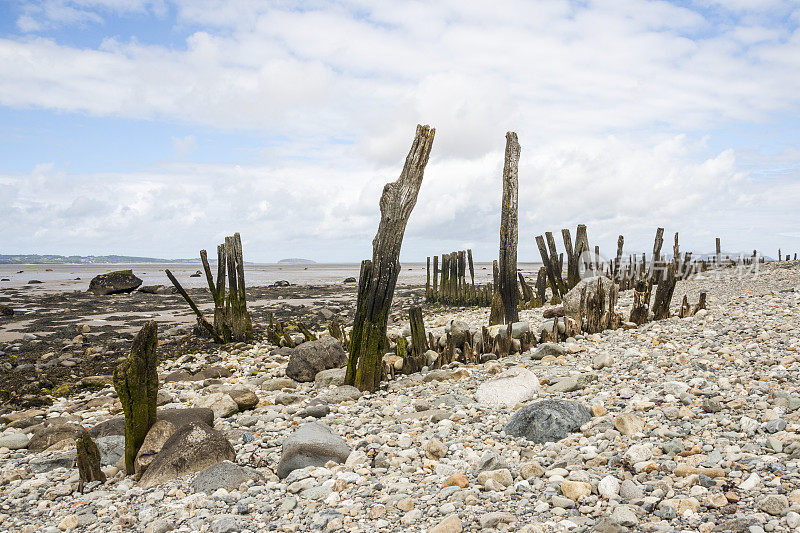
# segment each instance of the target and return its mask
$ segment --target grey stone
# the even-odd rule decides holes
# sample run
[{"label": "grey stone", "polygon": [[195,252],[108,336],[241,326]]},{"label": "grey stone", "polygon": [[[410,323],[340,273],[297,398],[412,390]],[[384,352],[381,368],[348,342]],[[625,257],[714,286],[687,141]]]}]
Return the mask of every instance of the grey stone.
[{"label": "grey stone", "polygon": [[236,454],[230,442],[219,432],[202,423],[192,422],[177,429],[164,444],[161,450],[155,457],[142,477],[139,484],[145,488],[150,487],[178,477],[202,470],[211,465],[224,460],[235,460]]},{"label": "grey stone", "polygon": [[321,404],[310,405],[298,413],[298,416],[302,418],[306,417],[321,418],[327,416],[330,412],[330,408],[328,404],[319,403]]},{"label": "grey stone", "polygon": [[356,400],[361,397],[361,392],[355,387],[348,385],[342,385],[329,390],[319,395],[318,399],[328,404],[336,404],[348,401]]},{"label": "grey stone", "polygon": [[332,368],[334,369],[323,370],[317,373],[314,379],[315,384],[314,386],[318,388],[331,387],[344,385],[346,372],[346,368]]},{"label": "grey stone", "polygon": [[534,442],[539,443],[562,440],[571,432],[577,431],[581,426],[589,421],[591,417],[589,409],[583,404],[579,402],[562,400],[544,400],[524,407],[517,411],[511,418],[504,429],[506,434],[518,437],[523,437]]},{"label": "grey stone", "polygon": [[566,349],[562,346],[558,344],[554,343],[544,343],[539,345],[538,345],[531,356],[531,358],[535,360],[539,360],[549,355],[556,357],[566,354]]},{"label": "grey stone", "polygon": [[595,276],[583,279],[563,297],[563,302],[564,314],[579,323],[581,319],[581,303],[582,293],[585,289],[585,297],[588,298],[597,292],[598,284],[598,280],[602,285],[603,289],[607,295],[612,288],[613,282],[608,278],[604,276]]},{"label": "grey stone", "polygon": [[758,508],[764,512],[774,516],[778,516],[785,510],[789,508],[789,503],[788,499],[785,495],[773,494],[765,496],[758,501]]},{"label": "grey stone", "polygon": [[239,522],[239,518],[234,515],[221,515],[212,522],[211,527],[212,533],[236,533],[242,530]]},{"label": "grey stone", "polygon": [[477,475],[478,474],[485,471],[493,471],[503,469],[510,469],[508,463],[500,456],[495,452],[491,450],[487,450],[482,456],[477,466],[473,470],[473,474]]},{"label": "grey stone", "polygon": [[95,442],[101,454],[101,465],[115,465],[124,454],[124,436],[117,435],[115,436],[108,436],[95,439]]},{"label": "grey stone", "polygon": [[520,339],[524,333],[530,332],[530,323],[526,320],[524,321],[520,321],[512,323],[512,338],[516,339]]},{"label": "grey stone", "polygon": [[122,293],[129,293],[135,290],[142,284],[142,280],[135,276],[131,270],[122,270],[107,273],[96,276],[90,282],[88,290],[96,295],[106,295]]},{"label": "grey stone", "polygon": [[18,450],[27,448],[29,443],[29,439],[24,433],[11,433],[11,434],[0,436],[0,448],[4,447],[13,450]]},{"label": "grey stone", "polygon": [[286,376],[300,382],[312,382],[320,371],[345,366],[347,362],[347,355],[338,340],[327,335],[317,340],[306,342],[291,350],[286,370]]},{"label": "grey stone", "polygon": [[557,392],[564,393],[573,392],[584,388],[592,382],[597,380],[597,375],[590,373],[585,373],[583,374],[568,376],[548,387],[547,392],[550,393]]},{"label": "grey stone", "polygon": [[297,387],[297,382],[290,378],[275,378],[264,381],[261,385],[262,390],[267,391],[273,391],[280,390],[285,388],[294,389]]},{"label": "grey stone", "polygon": [[212,465],[199,472],[191,485],[195,492],[203,492],[210,495],[219,488],[223,488],[229,491],[236,489],[242,484],[252,479],[256,479],[261,477],[259,473],[252,469],[240,466],[230,461],[225,460]]},{"label": "grey stone", "polygon": [[445,332],[450,332],[454,346],[459,347],[463,346],[470,335],[469,325],[460,320],[451,320],[449,324],[445,328]]},{"label": "grey stone", "polygon": [[329,461],[340,463],[345,462],[350,453],[350,449],[342,438],[326,425],[320,422],[311,422],[304,425],[283,441],[281,459],[277,469],[278,476],[282,479],[295,469],[304,468],[308,466],[323,466]]}]

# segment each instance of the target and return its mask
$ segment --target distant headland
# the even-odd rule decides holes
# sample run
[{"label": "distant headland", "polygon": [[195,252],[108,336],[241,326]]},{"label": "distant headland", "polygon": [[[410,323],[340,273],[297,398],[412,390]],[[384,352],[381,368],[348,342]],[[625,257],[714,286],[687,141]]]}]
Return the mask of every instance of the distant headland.
[{"label": "distant headland", "polygon": [[8,255],[4,255],[0,254],[0,264],[105,264],[128,263],[199,263],[200,259],[169,259],[115,255],[91,256],[73,256],[28,254]]}]

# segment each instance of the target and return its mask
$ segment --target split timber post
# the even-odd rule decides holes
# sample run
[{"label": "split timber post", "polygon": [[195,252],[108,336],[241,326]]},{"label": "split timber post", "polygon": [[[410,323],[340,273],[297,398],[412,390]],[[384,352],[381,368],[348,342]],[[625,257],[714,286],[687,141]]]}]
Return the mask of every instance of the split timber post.
[{"label": "split timber post", "polygon": [[435,129],[425,126],[417,125],[415,137],[398,180],[385,184],[379,203],[381,215],[378,231],[373,241],[373,260],[363,260],[361,267],[356,312],[351,338],[351,346],[345,380],[347,384],[356,386],[360,391],[375,391],[379,387],[382,371],[382,358],[387,350],[386,330],[389,312],[400,268],[399,255],[407,222],[416,203],[435,135]]},{"label": "split timber post", "polygon": [[584,272],[588,271],[590,267],[589,255],[588,254],[590,250],[588,242],[587,229],[585,224],[579,224],[576,229],[575,244],[574,252],[579,261],[583,259]]},{"label": "split timber post", "polygon": [[158,386],[157,363],[157,325],[155,321],[148,321],[134,338],[129,358],[116,368],[113,375],[113,384],[121,403],[124,415],[125,433],[125,466],[127,474],[133,474],[135,458],[150,428],[155,424]]},{"label": "split timber post", "polygon": [[506,138],[505,160],[502,178],[502,195],[500,237],[498,291],[502,299],[504,323],[510,324],[519,320],[518,307],[517,277],[518,213],[518,164],[521,150],[516,133],[507,131]]},{"label": "split timber post", "polygon": [[619,278],[620,263],[622,258],[624,239],[623,235],[619,235],[617,243],[617,250],[614,264],[613,275],[612,279],[619,283],[620,279]]},{"label": "split timber post", "polygon": [[429,348],[425,332],[422,310],[420,307],[410,307],[409,314],[411,337],[411,349],[410,358],[403,364],[403,373],[415,373],[420,371],[425,364],[425,354]]},{"label": "split timber post", "polygon": [[246,307],[244,264],[240,234],[236,232],[232,237],[225,237],[225,251],[227,262],[229,288],[226,309],[230,322],[231,335],[233,340],[240,341],[252,340],[253,334],[251,319]]},{"label": "split timber post", "polygon": [[84,484],[95,481],[106,482],[106,477],[101,468],[101,456],[98,447],[85,428],[76,441],[76,461],[79,473],[78,491],[83,494]]},{"label": "split timber post", "polygon": [[541,235],[536,237],[537,247],[538,247],[549,283],[552,289],[554,303],[560,300],[560,296],[561,294],[555,278],[556,274],[553,269],[553,264],[547,250],[544,239]]}]

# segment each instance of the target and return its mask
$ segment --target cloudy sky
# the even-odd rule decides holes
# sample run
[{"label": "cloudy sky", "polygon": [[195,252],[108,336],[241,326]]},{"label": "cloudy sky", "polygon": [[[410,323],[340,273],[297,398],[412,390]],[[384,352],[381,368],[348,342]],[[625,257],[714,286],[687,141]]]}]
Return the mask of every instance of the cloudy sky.
[{"label": "cloudy sky", "polygon": [[472,247],[478,261],[497,257],[501,173],[506,130],[517,131],[520,142],[520,260],[537,260],[534,236],[585,222],[591,244],[612,253],[619,233],[624,234],[629,252],[650,249],[656,226],[680,232],[683,248],[708,253],[720,235],[724,250],[800,251],[800,2],[772,0],[435,1],[87,0],[2,1],[0,12],[0,253],[108,254],[190,257],[240,230],[247,260],[267,262],[286,257],[306,257],[321,261],[357,261],[370,255],[382,185],[398,176],[418,122],[437,128],[433,151],[405,239],[403,259],[412,262],[443,251]]}]

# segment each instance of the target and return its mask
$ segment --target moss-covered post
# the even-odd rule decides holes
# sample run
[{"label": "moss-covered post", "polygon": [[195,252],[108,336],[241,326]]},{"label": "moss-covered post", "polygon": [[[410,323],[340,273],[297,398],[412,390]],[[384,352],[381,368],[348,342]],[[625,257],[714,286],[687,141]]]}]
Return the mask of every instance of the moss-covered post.
[{"label": "moss-covered post", "polygon": [[518,305],[517,280],[518,213],[518,166],[521,149],[515,132],[506,132],[506,140],[505,159],[502,177],[502,193],[500,235],[498,290],[502,300],[504,322],[510,324],[519,320]]},{"label": "moss-covered post", "polygon": [[409,313],[410,326],[412,347],[409,367],[409,371],[407,372],[405,364],[403,368],[405,373],[414,373],[420,371],[425,364],[425,354],[429,348],[428,346],[421,307],[415,306],[410,308]]},{"label": "moss-covered post", "polygon": [[122,405],[125,421],[125,459],[127,474],[134,474],[134,460],[150,428],[156,421],[156,403],[158,386],[157,363],[157,324],[153,321],[146,323],[134,339],[129,358],[114,369],[113,384]]},{"label": "moss-covered post", "polygon": [[91,438],[88,432],[84,429],[80,436],[76,441],[76,458],[79,474],[79,492],[83,493],[84,484],[94,481],[99,481],[103,483],[107,480],[104,473],[101,469],[101,458],[99,450],[96,444]]},{"label": "moss-covered post", "polygon": [[436,131],[428,126],[418,125],[412,146],[407,156],[404,167],[398,180],[385,185],[379,202],[381,217],[378,230],[373,242],[373,256],[371,261],[367,260],[362,263],[354,324],[351,337],[351,347],[346,375],[346,383],[355,386],[362,391],[375,391],[379,387],[382,370],[382,358],[386,351],[386,335],[388,316],[400,268],[399,257],[406,225],[416,203]]}]

